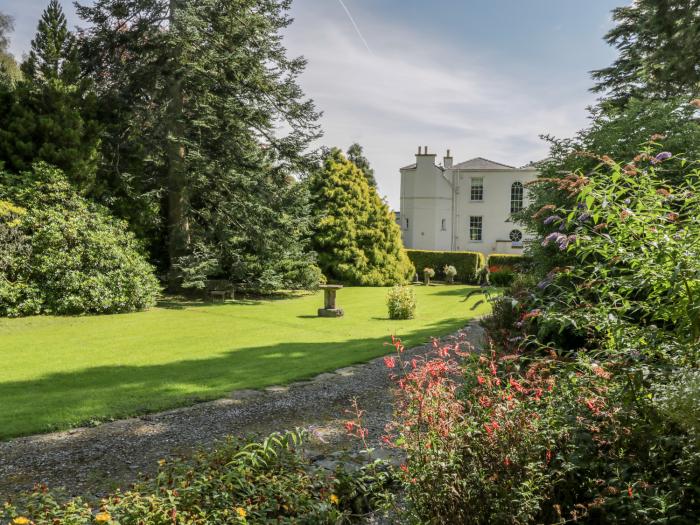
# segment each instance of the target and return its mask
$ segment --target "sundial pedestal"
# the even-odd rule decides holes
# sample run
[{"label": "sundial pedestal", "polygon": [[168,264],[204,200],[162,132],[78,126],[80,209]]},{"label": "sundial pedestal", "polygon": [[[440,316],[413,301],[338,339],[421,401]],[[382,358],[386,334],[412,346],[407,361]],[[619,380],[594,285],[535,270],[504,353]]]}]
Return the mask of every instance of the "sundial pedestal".
[{"label": "sundial pedestal", "polygon": [[336,292],[344,287],[341,285],[323,285],[319,287],[324,290],[324,308],[320,308],[318,311],[318,317],[334,318],[341,317],[345,314],[342,308],[337,307],[336,302]]}]

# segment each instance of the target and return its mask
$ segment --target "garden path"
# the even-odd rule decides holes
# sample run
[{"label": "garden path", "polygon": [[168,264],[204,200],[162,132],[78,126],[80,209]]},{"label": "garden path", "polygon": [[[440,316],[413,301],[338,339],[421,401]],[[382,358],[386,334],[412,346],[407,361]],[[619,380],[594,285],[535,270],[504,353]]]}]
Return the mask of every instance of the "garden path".
[{"label": "garden path", "polygon": [[[197,447],[209,446],[228,435],[264,434],[298,427],[313,429],[307,444],[315,462],[329,464],[341,452],[353,453],[360,445],[345,434],[343,424],[349,417],[346,413],[354,397],[365,412],[365,424],[376,445],[392,412],[392,384],[382,357],[370,362],[322,374],[312,380],[258,391],[247,390],[233,392],[229,397],[180,409],[107,423],[94,427],[20,438],[0,444],[0,503],[20,491],[31,489],[36,483],[45,483],[52,488],[64,490],[67,496],[80,495],[98,498],[120,487],[127,487],[142,474],[151,475],[156,471],[158,459],[187,454]],[[479,346],[483,333],[477,322],[472,322],[465,329],[450,337],[459,337]],[[405,351],[412,357],[426,353],[432,348],[430,344]]]}]

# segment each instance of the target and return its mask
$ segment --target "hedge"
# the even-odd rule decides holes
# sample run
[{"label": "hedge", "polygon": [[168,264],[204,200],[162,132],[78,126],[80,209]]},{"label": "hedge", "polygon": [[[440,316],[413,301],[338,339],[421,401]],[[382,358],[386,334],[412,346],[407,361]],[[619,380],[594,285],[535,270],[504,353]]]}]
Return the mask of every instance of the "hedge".
[{"label": "hedge", "polygon": [[476,272],[486,264],[486,260],[484,255],[478,252],[435,251],[419,250],[406,250],[410,260],[414,265],[419,276],[422,280],[422,273],[424,268],[429,267],[434,269],[436,273],[436,279],[444,281],[445,277],[443,270],[446,265],[451,265],[455,267],[457,271],[457,275],[455,280],[465,283],[477,283]]},{"label": "hedge", "polygon": [[502,254],[493,254],[488,257],[488,267],[497,266],[507,266],[516,269],[521,266],[529,262],[530,258],[522,255]]}]

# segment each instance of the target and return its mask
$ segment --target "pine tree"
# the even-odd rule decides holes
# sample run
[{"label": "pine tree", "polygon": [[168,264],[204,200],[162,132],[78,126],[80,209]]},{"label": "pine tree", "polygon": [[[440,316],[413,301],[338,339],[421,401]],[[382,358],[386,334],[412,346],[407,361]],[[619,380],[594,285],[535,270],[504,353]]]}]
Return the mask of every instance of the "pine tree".
[{"label": "pine tree", "polygon": [[21,66],[23,77],[16,85],[9,108],[0,118],[0,157],[5,161],[7,169],[17,172],[28,170],[36,161],[44,161],[63,170],[76,189],[85,193],[92,188],[97,163],[98,125],[91,115],[94,110],[94,98],[89,91],[89,84],[81,80],[74,35],[68,30],[66,19],[57,0],[51,0],[41,19],[27,59]]},{"label": "pine tree", "polygon": [[322,168],[310,180],[314,213],[313,247],[318,253],[319,265],[324,273],[331,279],[351,284],[381,286],[401,283],[410,278],[414,270],[404,250],[399,230],[386,203],[382,201],[375,189],[369,186],[362,171],[345,157],[339,149],[333,149],[326,157]]},{"label": "pine tree", "polygon": [[22,70],[26,78],[34,81],[47,83],[53,80],[60,80],[67,85],[77,85],[80,70],[77,58],[77,49],[75,37],[68,29],[67,21],[58,0],[51,0],[43,13],[39,22],[36,35],[31,44],[31,49],[29,55],[22,65]]},{"label": "pine tree", "polygon": [[695,96],[700,92],[700,0],[637,0],[630,5],[613,9],[613,16],[616,26],[608,32],[605,38],[608,43],[618,49],[620,55],[611,66],[592,72],[596,85],[592,90],[605,94],[610,103],[619,107],[623,105],[631,98],[668,99],[678,95]]},{"label": "pine tree", "polygon": [[[119,214],[126,216],[141,235],[148,238],[155,259],[168,275],[171,290],[202,281],[203,273],[221,275],[250,286],[270,288],[281,283],[292,286],[305,269],[313,273],[311,258],[304,245],[308,227],[308,199],[303,186],[294,181],[312,161],[305,152],[311,141],[318,137],[317,114],[311,101],[305,99],[296,79],[306,64],[302,58],[288,59],[279,34],[292,20],[287,16],[290,0],[142,0],[138,2],[100,0],[77,8],[80,16],[90,24],[82,55],[98,84],[107,130],[104,152],[106,159],[99,177],[105,183],[104,197]],[[280,123],[288,130],[284,135]]]},{"label": "pine tree", "polygon": [[368,183],[372,188],[376,188],[377,186],[376,180],[374,176],[374,171],[371,167],[368,159],[363,156],[363,147],[358,143],[354,143],[347,149],[347,158],[362,171]]}]

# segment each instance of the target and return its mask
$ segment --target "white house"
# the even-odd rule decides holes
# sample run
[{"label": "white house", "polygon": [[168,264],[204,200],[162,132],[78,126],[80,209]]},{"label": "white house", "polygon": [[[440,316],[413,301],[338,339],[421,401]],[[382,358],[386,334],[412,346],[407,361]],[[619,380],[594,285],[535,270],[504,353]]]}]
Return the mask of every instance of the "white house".
[{"label": "white house", "polygon": [[448,149],[441,166],[435,164],[436,155],[428,152],[427,145],[423,150],[419,147],[415,164],[401,168],[400,220],[404,245],[413,249],[454,251],[476,251],[484,253],[520,254],[522,250],[525,232],[511,220],[511,214],[522,209],[528,202],[526,183],[535,179],[539,173],[533,165],[517,168],[478,157],[455,165]]}]

